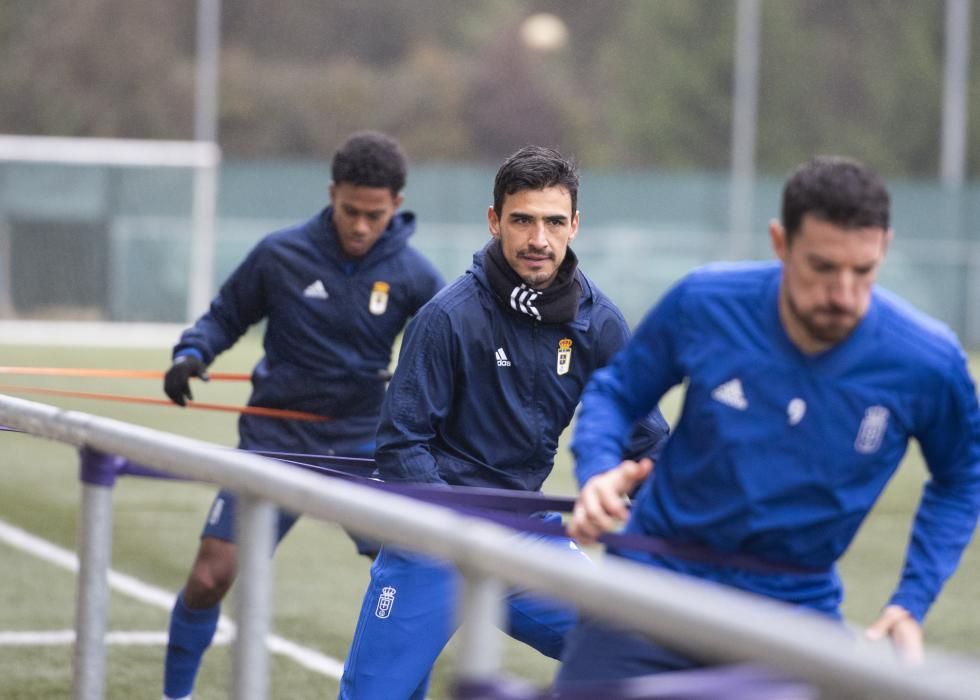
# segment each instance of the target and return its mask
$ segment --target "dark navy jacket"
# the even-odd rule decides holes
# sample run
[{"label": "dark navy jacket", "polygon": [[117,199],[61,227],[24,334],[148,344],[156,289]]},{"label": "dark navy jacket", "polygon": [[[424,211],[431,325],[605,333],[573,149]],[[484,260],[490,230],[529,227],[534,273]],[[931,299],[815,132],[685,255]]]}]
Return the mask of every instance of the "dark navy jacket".
[{"label": "dark navy jacket", "polygon": [[320,424],[242,415],[239,426],[243,447],[313,452],[324,449],[324,441],[352,445],[373,443],[393,343],[408,319],[443,286],[443,279],[427,259],[407,244],[416,227],[413,213],[399,212],[370,251],[355,263],[343,257],[332,223],[332,211],[329,207],[307,222],[272,233],[260,241],[223,285],[207,312],[181,336],[173,355],[195,350],[207,364],[237,341],[253,323],[268,319],[263,342],[265,355],[253,370],[250,405],[299,410],[329,416],[332,420]]},{"label": "dark navy jacket", "polygon": [[[484,270],[484,251],[476,253],[473,266],[428,303],[409,325],[404,337],[397,368],[382,407],[376,457],[381,476],[386,480],[538,490],[553,467],[559,436],[570,422],[588,378],[596,368],[603,366],[625,343],[630,331],[620,312],[581,271],[577,272],[583,291],[576,320],[565,324],[545,324],[504,307],[490,289]],[[651,453],[667,433],[667,424],[656,410],[639,434],[634,454]],[[559,373],[561,359],[567,360],[567,371]]]}]

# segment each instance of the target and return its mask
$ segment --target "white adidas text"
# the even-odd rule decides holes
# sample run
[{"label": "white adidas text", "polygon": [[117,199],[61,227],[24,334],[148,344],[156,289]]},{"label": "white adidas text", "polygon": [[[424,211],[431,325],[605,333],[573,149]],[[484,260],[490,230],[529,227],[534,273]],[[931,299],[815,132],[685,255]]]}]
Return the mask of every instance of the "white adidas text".
[{"label": "white adidas text", "polygon": [[495,353],[498,368],[499,367],[510,367],[512,363],[507,357],[505,351],[501,346]]}]

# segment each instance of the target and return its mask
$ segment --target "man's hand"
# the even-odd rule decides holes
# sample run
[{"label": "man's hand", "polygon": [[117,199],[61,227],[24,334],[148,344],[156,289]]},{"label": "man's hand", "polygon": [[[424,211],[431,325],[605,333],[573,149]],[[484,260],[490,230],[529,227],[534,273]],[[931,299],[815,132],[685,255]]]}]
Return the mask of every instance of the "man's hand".
[{"label": "man's hand", "polygon": [[901,660],[907,664],[914,665],[920,664],[924,658],[922,629],[914,617],[902,607],[895,605],[889,605],[884,610],[881,615],[865,632],[866,638],[871,641],[879,641],[887,636],[891,638],[893,644]]},{"label": "man's hand", "polygon": [[171,367],[166,373],[164,379],[164,390],[167,396],[175,403],[181,406],[185,406],[188,399],[193,399],[189,384],[190,377],[198,377],[205,381],[209,380],[204,363],[196,355],[186,354],[177,357]]},{"label": "man's hand", "polygon": [[653,461],[647,457],[639,461],[625,460],[619,466],[590,478],[581,491],[574,507],[573,514],[567,528],[569,535],[581,543],[586,545],[595,543],[599,536],[616,528],[618,524],[627,519],[629,511],[625,498],[641,482],[649,475],[653,467]]}]

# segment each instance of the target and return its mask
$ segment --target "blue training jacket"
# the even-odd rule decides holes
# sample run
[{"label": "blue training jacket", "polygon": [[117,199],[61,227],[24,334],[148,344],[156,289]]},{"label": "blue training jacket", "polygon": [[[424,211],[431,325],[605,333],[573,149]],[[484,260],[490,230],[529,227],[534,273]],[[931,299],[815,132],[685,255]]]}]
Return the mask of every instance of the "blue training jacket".
[{"label": "blue training jacket", "polygon": [[779,263],[710,266],[691,274],[665,296],[638,328],[631,342],[606,369],[597,372],[585,393],[573,443],[580,482],[617,464],[616,454],[632,419],[647,410],[672,386],[688,379],[683,413],[656,466],[654,475],[636,499],[628,530],[827,571],[803,575],[757,574],[626,552],[621,554],[837,615],[843,588],[833,568],[901,461],[910,438],[917,439],[931,474],[913,524],[905,568],[891,602],[903,606],[920,621],[959,559],[974,530],[980,508],[980,411],[963,352],[951,330],[876,287],[868,312],[847,339],[816,356],[803,354],[788,338],[779,319],[778,298],[782,269]]},{"label": "blue training jacket", "polygon": [[[506,308],[493,294],[484,272],[484,250],[475,253],[473,266],[426,305],[407,327],[397,366],[382,408],[376,457],[382,479],[537,491],[552,469],[560,434],[570,422],[588,377],[624,345],[630,331],[620,312],[581,271],[576,272],[583,291],[576,320],[562,324],[545,324]],[[653,454],[669,427],[656,409],[636,431],[632,454]]]},{"label": "blue training jacket", "polygon": [[362,259],[352,260],[343,257],[334,228],[330,206],[308,221],[273,233],[262,239],[222,286],[210,309],[185,331],[174,349],[174,356],[194,351],[208,364],[237,341],[252,324],[267,319],[263,343],[265,355],[253,370],[250,405],[298,410],[329,416],[332,420],[316,424],[243,415],[239,423],[242,447],[314,452],[323,448],[323,441],[341,440],[346,444],[373,443],[394,340],[410,317],[443,286],[443,279],[427,259],[407,244],[416,227],[412,212],[398,212],[372,249]]}]

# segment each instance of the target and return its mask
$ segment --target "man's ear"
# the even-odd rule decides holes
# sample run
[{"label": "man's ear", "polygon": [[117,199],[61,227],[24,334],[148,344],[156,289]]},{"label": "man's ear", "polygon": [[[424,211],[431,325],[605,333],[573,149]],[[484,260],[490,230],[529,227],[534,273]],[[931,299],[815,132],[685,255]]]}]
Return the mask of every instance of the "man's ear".
[{"label": "man's ear", "polygon": [[493,206],[489,206],[487,215],[488,219],[488,225],[490,233],[493,238],[500,238],[500,222]]},{"label": "man's ear", "polygon": [[573,216],[571,222],[571,231],[568,239],[570,243],[570,241],[574,240],[577,234],[579,228],[580,216],[580,212],[576,211]]},{"label": "man's ear", "polygon": [[773,251],[778,259],[785,261],[788,248],[788,240],[786,235],[786,231],[782,224],[777,219],[771,219],[769,225],[769,234]]},{"label": "man's ear", "polygon": [[334,205],[335,199],[335,188],[336,186],[334,182],[331,182],[328,189],[330,205]]}]

